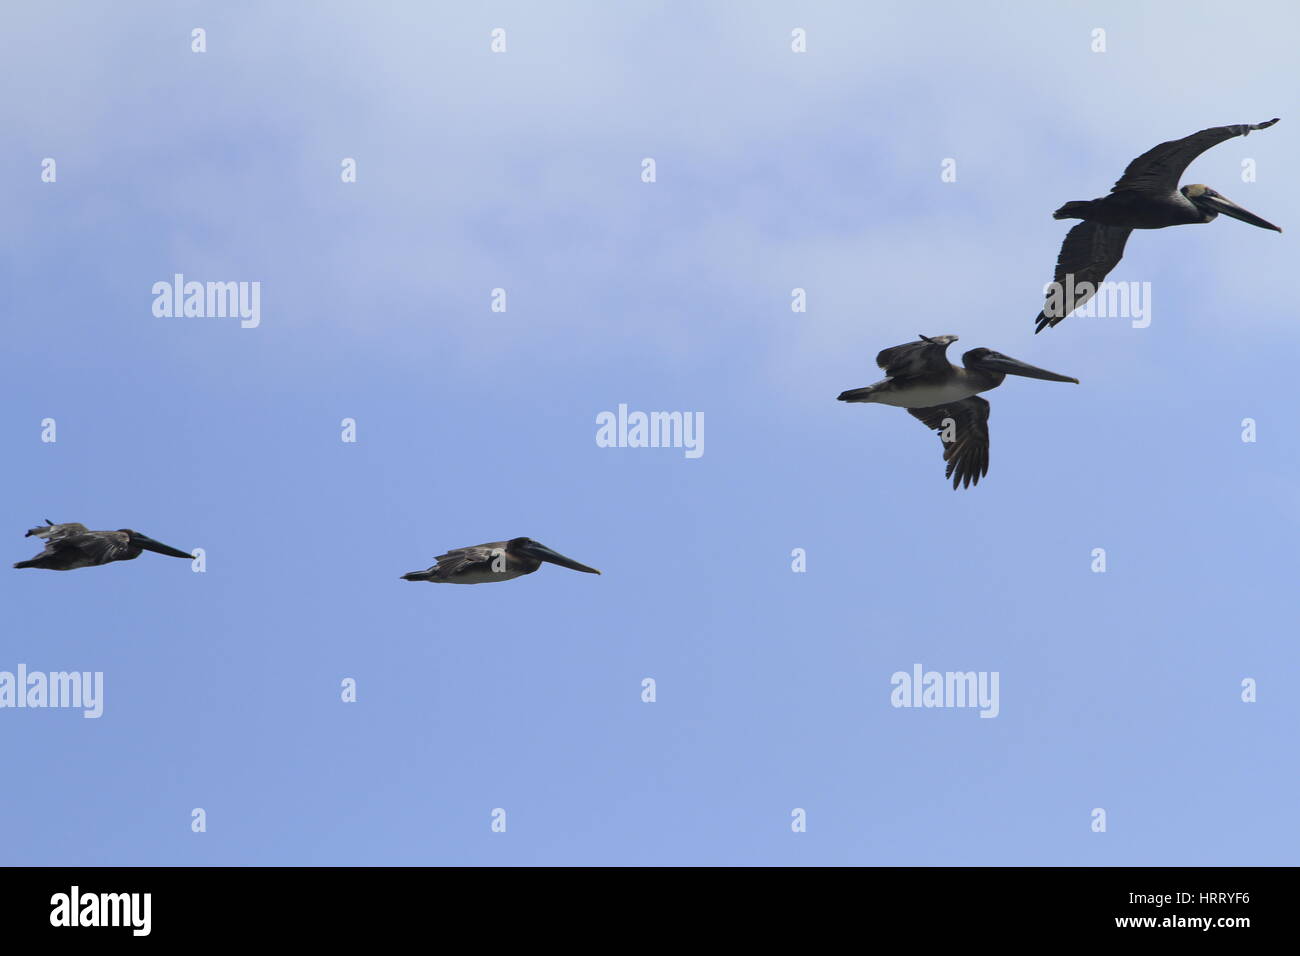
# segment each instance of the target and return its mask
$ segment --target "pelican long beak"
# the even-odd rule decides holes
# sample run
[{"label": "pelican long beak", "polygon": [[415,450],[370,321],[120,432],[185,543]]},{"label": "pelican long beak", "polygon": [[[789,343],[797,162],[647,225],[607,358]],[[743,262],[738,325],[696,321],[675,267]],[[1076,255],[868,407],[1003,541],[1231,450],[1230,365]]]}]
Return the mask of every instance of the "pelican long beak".
[{"label": "pelican long beak", "polygon": [[522,549],[528,554],[540,560],[585,573],[602,574],[598,570],[580,563],[538,543],[534,543]]},{"label": "pelican long beak", "polygon": [[1003,373],[1044,380],[1080,384],[1078,379],[1045,370],[1006,356],[1000,355],[996,357],[990,356],[979,363],[983,366]]},{"label": "pelican long beak", "polygon": [[187,559],[191,559],[194,555],[171,547],[139,533],[133,535],[134,541],[146,550],[163,555]]},{"label": "pelican long beak", "polygon": [[1212,193],[1208,191],[1196,199],[1196,203],[1208,210],[1225,215],[1260,228],[1282,232],[1281,228],[1254,214],[1216,192]]}]

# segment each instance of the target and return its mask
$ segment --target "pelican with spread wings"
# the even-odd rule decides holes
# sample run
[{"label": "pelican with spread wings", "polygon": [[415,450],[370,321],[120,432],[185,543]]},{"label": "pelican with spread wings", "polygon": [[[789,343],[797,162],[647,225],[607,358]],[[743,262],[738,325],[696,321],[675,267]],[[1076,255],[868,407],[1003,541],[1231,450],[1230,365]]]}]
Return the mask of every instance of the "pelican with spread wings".
[{"label": "pelican with spread wings", "polygon": [[1008,374],[1051,381],[1078,383],[1077,379],[1038,368],[984,347],[964,352],[962,368],[953,365],[946,359],[946,348],[958,339],[957,335],[921,336],[919,341],[882,350],[875,361],[888,377],[872,385],[842,392],[837,399],[844,402],[879,403],[903,408],[928,427],[939,432],[944,445],[945,478],[951,478],[954,490],[976,484],[988,472],[990,403],[977,394],[998,387]]},{"label": "pelican with spread wings", "polygon": [[505,581],[535,572],[544,563],[550,563],[581,572],[597,574],[601,572],[571,559],[527,537],[518,537],[507,541],[493,542],[471,547],[454,549],[437,557],[435,565],[423,571],[413,571],[402,576],[402,580],[438,583],[476,584]]},{"label": "pelican with spread wings", "polygon": [[78,523],[54,524],[47,519],[45,526],[27,530],[26,535],[45,539],[45,548],[41,553],[26,561],[16,562],[15,568],[37,568],[63,571],[135,559],[145,550],[169,556],[190,559],[194,555],[171,547],[131,529],[92,531]]},{"label": "pelican with spread wings", "polygon": [[1055,219],[1083,219],[1067,233],[1057,261],[1054,279],[1047,292],[1047,302],[1037,318],[1035,333],[1056,325],[1095,295],[1098,286],[1121,260],[1127,240],[1133,230],[1212,222],[1220,213],[1261,228],[1282,232],[1279,227],[1248,211],[1202,183],[1179,188],[1178,181],[1192,160],[1218,143],[1275,125],[1277,118],[1265,122],[1208,128],[1180,139],[1162,143],[1133,160],[1107,196],[1090,201],[1070,201],[1053,213]]}]

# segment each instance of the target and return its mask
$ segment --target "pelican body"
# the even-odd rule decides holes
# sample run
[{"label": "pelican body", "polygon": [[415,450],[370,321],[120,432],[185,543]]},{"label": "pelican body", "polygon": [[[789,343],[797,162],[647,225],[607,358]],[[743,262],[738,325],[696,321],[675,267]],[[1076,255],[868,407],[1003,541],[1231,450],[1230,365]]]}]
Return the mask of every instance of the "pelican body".
[{"label": "pelican body", "polygon": [[1228,139],[1272,126],[1278,118],[1266,122],[1207,128],[1182,139],[1161,143],[1132,161],[1106,198],[1068,202],[1053,213],[1054,218],[1084,220],[1068,232],[1059,254],[1052,288],[1047,293],[1048,303],[1036,319],[1036,333],[1055,325],[1092,298],[1100,284],[1122,257],[1127,240],[1134,229],[1157,229],[1178,225],[1209,223],[1222,214],[1255,226],[1280,232],[1280,228],[1252,213],[1202,183],[1179,187],[1178,182],[1188,165],[1204,151]]},{"label": "pelican body", "polygon": [[877,357],[877,364],[888,376],[873,385],[841,392],[837,400],[854,403],[878,403],[904,408],[929,428],[939,431],[945,447],[946,477],[952,479],[953,488],[968,487],[987,474],[989,442],[988,423],[990,404],[978,394],[1000,386],[1008,374],[1051,381],[1078,383],[1077,379],[1039,368],[986,348],[977,348],[963,353],[963,368],[952,365],[946,358],[946,348],[959,337],[952,335],[930,337],[920,335],[920,341],[883,350]]},{"label": "pelican body", "polygon": [[45,526],[27,530],[25,537],[36,536],[46,540],[45,549],[30,560],[15,563],[14,568],[35,568],[64,571],[135,559],[145,550],[173,557],[192,559],[192,554],[171,547],[131,529],[111,531],[91,531],[79,523],[54,524],[47,519]]},{"label": "pelican body", "polygon": [[518,537],[507,541],[493,542],[471,547],[455,549],[437,557],[435,565],[423,571],[413,571],[402,576],[402,580],[440,583],[473,584],[505,581],[536,572],[545,562],[587,573],[600,574],[601,572],[571,559],[527,537]]}]

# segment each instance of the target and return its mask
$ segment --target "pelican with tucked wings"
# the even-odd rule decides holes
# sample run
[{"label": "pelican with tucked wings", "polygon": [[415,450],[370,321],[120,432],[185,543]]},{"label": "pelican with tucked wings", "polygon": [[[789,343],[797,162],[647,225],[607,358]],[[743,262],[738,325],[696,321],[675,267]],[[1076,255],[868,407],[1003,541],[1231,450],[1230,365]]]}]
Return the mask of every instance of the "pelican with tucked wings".
[{"label": "pelican with tucked wings", "polygon": [[47,519],[46,525],[28,530],[26,536],[34,536],[45,539],[45,548],[41,553],[26,561],[16,562],[15,568],[37,568],[63,571],[135,559],[145,550],[169,556],[190,559],[194,555],[171,547],[131,529],[112,531],[92,531],[78,523],[54,524]]},{"label": "pelican with tucked wings", "polygon": [[1261,228],[1282,232],[1279,227],[1248,211],[1202,183],[1179,188],[1178,181],[1192,160],[1218,143],[1275,125],[1277,118],[1265,122],[1208,128],[1183,138],[1159,144],[1131,162],[1108,196],[1090,201],[1070,201],[1054,212],[1054,219],[1083,219],[1067,233],[1057,261],[1054,279],[1047,292],[1047,302],[1037,318],[1035,333],[1056,325],[1095,295],[1097,288],[1122,258],[1127,240],[1133,230],[1212,222],[1220,213]]},{"label": "pelican with tucked wings", "polygon": [[1079,384],[1077,379],[1041,369],[986,348],[975,348],[962,355],[963,368],[952,365],[946,358],[946,348],[958,339],[957,335],[921,336],[919,341],[882,350],[875,361],[888,377],[872,385],[842,392],[837,399],[844,402],[879,403],[903,408],[928,427],[939,432],[944,445],[944,459],[947,463],[946,478],[951,478],[954,489],[975,484],[988,472],[990,403],[977,394],[998,387],[1008,374],[1045,380]]},{"label": "pelican with tucked wings", "polygon": [[425,570],[410,572],[402,576],[402,580],[440,583],[473,584],[505,581],[538,571],[543,563],[550,563],[581,572],[597,574],[601,572],[565,556],[527,537],[518,537],[507,541],[493,542],[471,547],[454,549],[436,558],[436,564]]}]

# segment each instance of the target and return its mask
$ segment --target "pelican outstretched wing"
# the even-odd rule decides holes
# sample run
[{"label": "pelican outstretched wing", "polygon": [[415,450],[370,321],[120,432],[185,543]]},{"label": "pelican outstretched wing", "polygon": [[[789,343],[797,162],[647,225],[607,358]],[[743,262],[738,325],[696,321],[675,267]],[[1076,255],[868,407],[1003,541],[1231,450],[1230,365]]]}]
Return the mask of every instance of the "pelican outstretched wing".
[{"label": "pelican outstretched wing", "polygon": [[946,356],[946,347],[958,338],[954,334],[932,337],[920,336],[921,341],[908,343],[883,350],[877,356],[877,364],[890,377],[907,377],[936,372],[946,371],[950,366]]},{"label": "pelican outstretched wing", "polygon": [[1178,189],[1179,182],[1188,165],[1201,154],[1219,143],[1235,137],[1248,135],[1249,131],[1267,128],[1278,122],[1278,117],[1262,123],[1229,125],[1204,129],[1181,139],[1161,143],[1132,161],[1111,191],[1129,190],[1163,194],[1171,193]]},{"label": "pelican outstretched wing", "polygon": [[1046,327],[1054,326],[1094,296],[1098,286],[1121,260],[1126,243],[1132,231],[1130,227],[1106,225],[1089,220],[1073,227],[1065,237],[1056,264],[1053,287],[1048,290],[1047,303],[1036,319],[1036,334]]},{"label": "pelican outstretched wing", "polygon": [[945,477],[951,477],[954,489],[978,484],[979,479],[987,474],[989,459],[989,440],[988,421],[991,404],[977,395],[959,401],[926,408],[907,409],[909,413],[930,428],[939,431],[944,444],[944,460],[948,463]]}]

